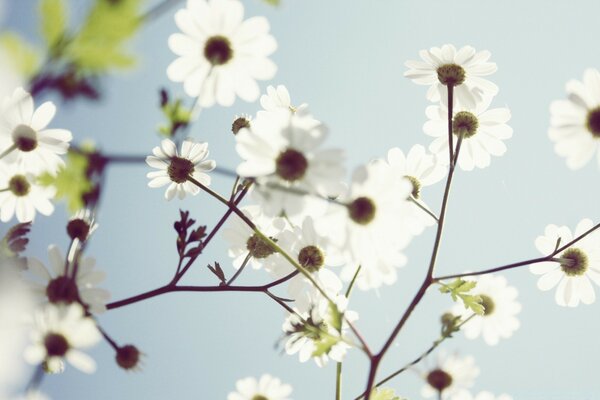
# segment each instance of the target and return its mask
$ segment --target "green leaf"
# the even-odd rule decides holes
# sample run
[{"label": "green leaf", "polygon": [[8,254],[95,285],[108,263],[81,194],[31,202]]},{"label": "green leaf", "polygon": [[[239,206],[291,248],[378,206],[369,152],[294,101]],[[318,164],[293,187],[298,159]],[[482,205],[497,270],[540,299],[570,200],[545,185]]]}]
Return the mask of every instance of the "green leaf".
[{"label": "green leaf", "polygon": [[318,357],[329,353],[332,347],[338,343],[340,339],[336,337],[328,335],[324,335],[317,341],[315,341],[315,348],[312,354],[312,357]]},{"label": "green leaf", "polygon": [[56,198],[66,200],[68,209],[73,213],[85,206],[83,196],[92,190],[92,185],[86,174],[88,166],[88,160],[87,155],[73,152],[69,152],[67,156],[67,161],[65,166],[61,167],[55,176],[48,173],[44,173],[38,178],[38,182],[44,186],[54,186],[56,190]]},{"label": "green leaf", "polygon": [[372,391],[370,399],[375,400],[403,400],[401,397],[397,396],[394,390],[390,388],[376,388]]},{"label": "green leaf", "polygon": [[485,311],[484,307],[482,304],[482,300],[480,296],[476,295],[461,295],[461,298],[465,307],[472,310],[474,312],[479,315],[484,315],[484,311]]},{"label": "green leaf", "polygon": [[123,49],[124,44],[135,34],[140,25],[139,12],[140,0],[121,0],[117,1],[107,0],[97,0],[79,32],[75,36],[66,49],[67,56],[79,67],[94,72],[100,72],[112,68],[124,68],[131,67],[135,62],[135,58]]},{"label": "green leaf", "polygon": [[6,52],[9,59],[17,71],[27,77],[31,77],[37,73],[40,67],[40,57],[37,49],[27,42],[21,37],[15,33],[11,32],[8,32],[0,35],[0,48]]},{"label": "green leaf", "polygon": [[476,295],[470,295],[467,293],[477,286],[475,281],[468,281],[458,278],[450,284],[439,283],[441,285],[439,289],[441,293],[450,293],[453,301],[457,301],[460,298],[466,308],[471,310],[479,315],[483,315],[484,309],[481,303],[481,297]]},{"label": "green leaf", "polygon": [[330,315],[330,319],[329,323],[337,332],[341,332],[342,327],[343,313],[340,312],[336,304],[332,302],[329,303]]},{"label": "green leaf", "polygon": [[68,18],[64,0],[41,0],[39,4],[39,11],[41,19],[41,33],[50,49],[54,48],[64,35],[66,28]]}]

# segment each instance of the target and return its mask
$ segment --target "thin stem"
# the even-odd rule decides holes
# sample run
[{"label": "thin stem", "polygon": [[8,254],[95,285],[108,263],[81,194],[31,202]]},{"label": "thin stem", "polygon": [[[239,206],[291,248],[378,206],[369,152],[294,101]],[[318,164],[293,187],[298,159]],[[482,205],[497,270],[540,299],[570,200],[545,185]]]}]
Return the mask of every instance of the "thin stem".
[{"label": "thin stem", "polygon": [[453,135],[452,131],[453,103],[453,99],[454,85],[447,85],[448,98],[447,96],[448,102],[448,133],[449,155],[449,162],[453,165],[454,156],[454,152]]},{"label": "thin stem", "polygon": [[356,270],[351,281],[350,282],[345,294],[345,296],[348,300],[349,299],[352,289],[359,274],[362,267],[363,266],[359,265]]},{"label": "thin stem", "polygon": [[233,200],[235,196],[237,187],[240,180],[239,174],[236,178],[232,187],[232,189],[230,197],[230,201],[234,201]]},{"label": "thin stem", "polygon": [[228,282],[226,282],[227,285],[231,285],[235,280],[242,272],[247,264],[251,257],[251,253],[249,252],[243,261],[241,266],[240,267],[233,276]]},{"label": "thin stem", "polygon": [[33,373],[32,377],[26,387],[25,391],[28,392],[34,390],[36,390],[40,385],[45,375],[43,365],[39,364],[35,369],[34,373]]},{"label": "thin stem", "polygon": [[437,222],[435,223],[439,222],[439,220],[437,216],[431,211],[428,209],[416,199],[411,195],[411,196],[407,199],[413,203],[430,216]]},{"label": "thin stem", "polygon": [[104,338],[111,346],[116,351],[120,350],[119,349],[119,347],[115,340],[114,341],[103,328],[97,323],[96,324],[96,325],[98,329]]},{"label": "thin stem", "polygon": [[479,271],[467,273],[453,274],[434,278],[432,282],[437,282],[445,280],[458,278],[472,276],[483,275],[524,266],[542,262],[556,261],[552,259],[552,255],[549,256],[536,258],[509,264]]},{"label": "thin stem", "polygon": [[6,188],[4,189],[0,189],[0,194],[2,192],[6,192],[10,190],[10,188]]},{"label": "thin stem", "polygon": [[0,159],[4,158],[6,156],[12,152],[13,151],[17,149],[17,148],[16,144],[13,144],[1,153],[0,154]]},{"label": "thin stem", "polygon": [[335,399],[337,400],[341,400],[342,398],[342,392],[341,394],[342,388],[342,363],[338,362],[336,366],[336,395]]}]

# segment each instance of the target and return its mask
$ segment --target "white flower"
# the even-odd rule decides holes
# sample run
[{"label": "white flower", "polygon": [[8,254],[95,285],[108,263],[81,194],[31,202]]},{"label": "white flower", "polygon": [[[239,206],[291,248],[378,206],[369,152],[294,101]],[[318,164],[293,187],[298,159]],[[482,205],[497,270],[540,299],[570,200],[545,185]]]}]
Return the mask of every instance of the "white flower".
[{"label": "white flower", "polygon": [[58,306],[50,304],[41,309],[36,311],[33,322],[33,329],[30,336],[32,343],[26,348],[24,353],[26,361],[34,365],[46,362],[51,371],[57,369],[57,365],[64,359],[77,368],[86,373],[94,373],[96,366],[94,360],[80,350],[93,346],[101,339],[101,335],[94,321],[85,315],[83,307],[75,302],[71,304]]},{"label": "white flower", "polygon": [[[576,307],[580,301],[585,304],[592,304],[596,298],[594,289],[591,282],[600,285],[600,235],[597,231],[588,235],[573,245],[556,255],[560,262],[544,262],[530,266],[531,272],[540,276],[537,285],[540,290],[547,291],[557,286],[555,297],[556,303],[562,306]],[[593,224],[590,219],[583,219],[577,226],[573,237],[569,228],[565,226],[548,225],[543,236],[537,237],[535,241],[536,248],[544,255],[551,254],[554,250],[559,237],[563,246],[592,228]]]},{"label": "white flower", "polygon": [[[223,231],[224,238],[229,243],[228,255],[233,258],[233,265],[235,269],[239,269],[248,256],[248,262],[254,269],[258,269],[266,265],[268,269],[273,265],[281,265],[279,259],[280,255],[267,243],[263,240],[237,215],[232,215],[229,219]],[[271,218],[264,216],[261,212],[260,207],[253,205],[239,208],[245,215],[252,221],[262,233],[271,238],[277,239],[279,234],[285,229],[286,225],[285,221],[281,218]]]},{"label": "white flower", "polygon": [[550,109],[551,117],[549,136],[554,143],[555,152],[560,156],[566,158],[567,166],[571,169],[579,169],[589,162],[596,152],[599,167],[600,165],[600,152],[597,152],[600,135],[600,71],[591,68],[585,70],[582,82],[575,80],[571,80],[565,85],[569,100],[559,100],[552,102]]},{"label": "white flower", "polygon": [[208,147],[208,143],[199,143],[190,138],[186,138],[181,145],[181,154],[178,153],[175,143],[169,139],[163,139],[160,147],[156,146],[153,150],[154,156],[147,156],[146,163],[150,166],[159,170],[147,173],[147,177],[151,179],[147,186],[155,188],[169,184],[165,194],[165,199],[170,200],[177,194],[179,199],[183,199],[187,193],[195,195],[201,190],[194,184],[187,180],[189,176],[206,186],[210,186],[211,178],[206,172],[212,171],[216,166],[215,160],[206,160],[209,154]]},{"label": "white flower", "polygon": [[291,400],[289,397],[292,391],[292,387],[287,384],[283,384],[279,379],[267,374],[262,375],[258,381],[254,378],[250,377],[236,381],[236,392],[230,392],[226,400]]},{"label": "white flower", "polygon": [[467,107],[472,108],[486,97],[492,97],[498,93],[498,87],[483,77],[496,72],[497,68],[496,64],[488,61],[491,55],[489,51],[483,51],[477,52],[472,46],[463,46],[458,52],[452,44],[445,44],[441,48],[433,47],[428,51],[423,49],[419,53],[423,61],[407,61],[405,65],[410,68],[404,75],[418,84],[430,85],[427,95],[428,99],[433,102],[443,101],[447,102],[447,84],[453,84],[455,101]]},{"label": "white flower", "polygon": [[[512,136],[512,128],[506,124],[511,119],[511,112],[506,108],[488,109],[490,100],[478,103],[475,108],[460,107],[454,108],[453,123],[453,130],[455,137],[454,144],[456,145],[458,136],[462,131],[463,139],[458,160],[458,164],[462,170],[469,171],[478,168],[484,168],[490,166],[491,156],[502,156],[506,151],[506,146],[502,141]],[[448,161],[448,146],[447,107],[443,105],[427,107],[426,114],[429,119],[424,125],[423,129],[426,134],[435,138],[429,147],[431,152],[438,155],[440,160]]]},{"label": "white flower", "polygon": [[[321,288],[329,295],[336,296],[343,288],[342,283],[336,274],[327,267],[330,266],[339,266],[344,262],[340,255],[335,253],[327,239],[317,234],[311,217],[305,217],[301,227],[295,227],[291,230],[284,231],[280,236],[278,244],[283,249],[308,271]],[[307,311],[311,305],[311,301],[316,295],[317,288],[303,275],[299,274],[289,281],[288,292],[291,298],[295,300],[295,306],[302,311]],[[276,276],[281,277],[293,272],[295,268],[281,256],[279,264],[272,269]]]},{"label": "white flower", "polygon": [[503,394],[496,396],[492,393],[488,391],[481,391],[475,396],[468,391],[464,390],[457,394],[458,395],[453,396],[451,400],[512,400],[512,397],[507,394]]},{"label": "white flower", "polygon": [[57,246],[51,244],[48,248],[48,254],[54,277],[40,260],[32,257],[27,258],[28,269],[35,275],[35,281],[30,282],[33,289],[40,299],[52,303],[73,303],[79,300],[87,306],[92,313],[99,313],[106,310],[105,304],[110,298],[110,293],[106,290],[97,287],[105,278],[105,272],[94,269],[96,262],[93,257],[84,257],[79,260],[75,280],[71,279],[73,272],[71,268],[65,276],[65,260]]},{"label": "white flower", "polygon": [[460,392],[473,386],[475,378],[479,375],[479,369],[475,364],[474,358],[470,356],[460,357],[453,354],[449,355],[440,351],[438,359],[437,367],[428,371],[423,377],[427,384],[421,389],[421,395],[425,398],[430,398],[436,396],[441,390],[443,399],[449,399]]},{"label": "white flower", "polygon": [[[516,288],[508,285],[507,280],[502,276],[497,276],[489,274],[478,277],[472,277],[468,279],[478,282],[476,286],[469,294],[480,295],[483,301],[483,305],[485,309],[483,316],[476,315],[471,320],[464,324],[462,329],[468,339],[473,339],[482,336],[485,342],[489,345],[496,345],[500,338],[509,338],[519,328],[520,324],[516,316],[521,310],[521,304],[516,300],[518,293]],[[465,309],[463,305],[457,305],[453,311],[465,318],[473,313]]]},{"label": "white flower", "polygon": [[7,223],[15,214],[19,222],[24,222],[33,221],[35,217],[36,211],[47,216],[53,213],[54,207],[50,200],[55,196],[55,189],[52,187],[43,187],[37,184],[35,177],[30,174],[25,172],[24,169],[16,164],[6,164],[0,161],[0,220]]},{"label": "white flower", "polygon": [[4,98],[0,107],[0,154],[9,149],[15,148],[4,157],[5,161],[23,166],[27,172],[38,173],[47,170],[54,173],[64,163],[60,156],[66,153],[72,138],[71,132],[64,129],[47,129],[48,125],[54,117],[56,108],[52,102],[46,102],[34,110],[34,103],[31,95],[20,87],[14,90],[13,95]]},{"label": "white flower", "polygon": [[353,275],[360,264],[362,268],[356,282],[358,287],[364,290],[379,287],[383,284],[392,285],[397,279],[396,269],[406,263],[406,258],[402,252],[413,236],[403,224],[404,219],[410,211],[408,197],[412,190],[412,186],[407,179],[395,174],[391,167],[384,160],[376,160],[356,170],[347,193],[337,199],[346,206],[331,204],[329,213],[316,221],[317,232],[331,239],[344,255],[347,262],[341,276],[349,280]]},{"label": "white flower", "polygon": [[170,80],[183,83],[185,92],[190,96],[199,98],[199,106],[210,107],[216,102],[223,106],[230,106],[234,103],[236,95],[246,101],[252,102],[258,98],[260,93],[256,80],[268,80],[274,76],[277,69],[274,63],[267,57],[273,53],[277,46],[275,39],[269,33],[269,23],[265,17],[253,17],[243,21],[244,8],[239,0],[188,0],[187,8],[179,10],[175,15],[175,22],[183,33],[172,34],[169,38],[169,47],[179,57],[168,66],[167,73]]},{"label": "white flower", "polygon": [[236,136],[236,150],[244,161],[237,167],[237,172],[240,176],[257,178],[258,186],[255,191],[266,215],[277,216],[283,212],[290,217],[306,214],[310,208],[326,208],[326,202],[322,199],[290,192],[295,191],[313,193],[323,197],[335,197],[343,190],[342,179],[344,174],[343,159],[343,151],[335,149],[323,150],[318,149],[326,137],[327,131],[324,125],[313,119],[305,109],[291,114],[272,112],[259,113],[249,129],[242,129]]},{"label": "white flower", "polygon": [[[439,161],[437,157],[431,154],[427,154],[425,148],[421,145],[414,145],[405,157],[401,149],[396,147],[389,150],[387,156],[387,160],[391,167],[394,173],[398,176],[406,177],[412,185],[412,190],[411,194],[414,199],[421,202],[422,205],[427,208],[421,199],[421,188],[432,185],[443,179],[447,171],[445,165]],[[410,202],[409,206],[410,210],[405,219],[405,225],[411,230],[413,235],[417,235],[421,233],[425,227],[434,225],[436,221],[416,204]]]},{"label": "white flower", "polygon": [[292,105],[290,95],[287,89],[284,85],[278,85],[276,88],[271,85],[267,87],[267,94],[262,95],[260,99],[260,103],[264,110],[270,112],[277,112],[282,111],[294,113],[299,109],[307,107],[308,106],[304,103],[297,107]]},{"label": "white flower", "polygon": [[[332,312],[329,301],[317,292],[312,300],[311,308],[303,312],[297,309],[285,319],[283,326],[283,330],[288,338],[284,349],[289,356],[298,353],[299,361],[303,363],[312,358],[319,367],[325,366],[330,359],[341,362],[350,346],[342,340],[348,327],[347,322],[343,319],[341,332],[337,331],[333,326],[335,316]],[[346,310],[348,300],[342,295],[338,295],[332,298],[339,312],[344,314],[345,318],[351,321],[358,319],[358,313]]]}]

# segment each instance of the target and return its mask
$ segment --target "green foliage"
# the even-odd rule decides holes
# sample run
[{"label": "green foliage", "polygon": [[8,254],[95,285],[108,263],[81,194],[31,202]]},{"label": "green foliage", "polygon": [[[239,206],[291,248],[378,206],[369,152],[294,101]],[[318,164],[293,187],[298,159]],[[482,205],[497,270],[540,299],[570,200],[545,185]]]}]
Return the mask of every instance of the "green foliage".
[{"label": "green foliage", "polygon": [[48,173],[42,174],[38,179],[40,184],[44,186],[53,186],[56,190],[56,198],[66,200],[68,209],[73,213],[84,207],[84,196],[92,190],[92,184],[88,178],[87,173],[89,161],[87,155],[74,152],[69,152],[67,156],[67,161],[65,166],[61,167],[55,176]]},{"label": "green foliage", "polygon": [[178,98],[174,100],[170,100],[168,93],[163,89],[160,94],[161,96],[161,109],[168,121],[168,123],[159,126],[159,132],[160,134],[169,138],[175,136],[178,130],[184,128],[189,124],[191,117],[191,110],[182,105],[182,99]]},{"label": "green foliage", "polygon": [[468,281],[458,278],[456,280],[449,284],[440,283],[441,287],[439,289],[441,293],[450,293],[452,300],[456,302],[460,298],[467,309],[470,309],[477,314],[480,315],[484,315],[484,308],[481,302],[482,300],[480,296],[467,294],[476,286],[476,281]]},{"label": "green foliage", "polygon": [[133,36],[140,25],[139,12],[140,0],[96,0],[95,4],[79,31],[68,45],[65,51],[68,58],[74,62],[79,68],[93,72],[101,72],[111,68],[124,68],[132,66],[135,61],[134,57],[127,53],[123,46],[127,40]]},{"label": "green foliage", "polygon": [[269,5],[274,6],[279,6],[280,4],[280,0],[262,0]]},{"label": "green foliage", "polygon": [[341,332],[342,327],[343,313],[340,312],[336,304],[330,301],[329,306],[330,312],[330,316],[331,320],[329,322],[332,327],[338,332]]},{"label": "green foliage", "polygon": [[38,53],[34,47],[17,34],[12,32],[7,32],[0,35],[0,47],[6,52],[8,57],[12,62],[16,70],[27,77],[33,76],[40,69],[40,58]]},{"label": "green foliage", "polygon": [[390,388],[376,388],[372,391],[370,399],[375,400],[403,400],[401,397],[397,396],[394,390]]},{"label": "green foliage", "polygon": [[39,11],[41,19],[41,33],[51,51],[54,49],[64,36],[66,30],[68,18],[67,12],[64,0],[41,0],[39,4]]},{"label": "green foliage", "polygon": [[332,347],[337,344],[340,340],[339,338],[329,335],[324,335],[322,334],[319,339],[315,341],[315,348],[312,354],[313,357],[318,357],[329,353]]}]

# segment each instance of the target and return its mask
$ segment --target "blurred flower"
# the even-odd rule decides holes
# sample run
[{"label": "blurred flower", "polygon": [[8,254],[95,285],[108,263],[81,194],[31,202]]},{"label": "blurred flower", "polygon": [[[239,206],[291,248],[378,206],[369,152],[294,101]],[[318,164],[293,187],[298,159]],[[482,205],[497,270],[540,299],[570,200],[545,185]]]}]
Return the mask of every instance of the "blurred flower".
[{"label": "blurred flower", "polygon": [[438,357],[437,366],[426,372],[423,377],[427,384],[421,389],[421,395],[425,398],[430,398],[437,395],[441,392],[441,399],[453,399],[453,396],[473,386],[475,378],[479,375],[479,369],[475,364],[474,358],[470,356],[462,357],[455,355],[449,355],[444,352],[440,352]]},{"label": "blurred flower", "polygon": [[269,23],[265,17],[253,17],[243,21],[244,8],[241,2],[236,0],[189,0],[186,8],[178,11],[175,15],[175,21],[182,33],[172,34],[169,38],[169,47],[179,57],[168,66],[167,71],[168,78],[176,82],[183,82],[185,92],[191,97],[198,97],[200,106],[209,107],[217,103],[223,106],[230,106],[234,103],[236,95],[246,101],[252,102],[258,98],[260,93],[256,80],[268,80],[274,76],[277,69],[274,63],[267,57],[273,53],[277,46],[275,39],[269,33]]},{"label": "blurred flower", "polygon": [[35,177],[25,171],[25,169],[17,164],[6,164],[0,161],[0,220],[7,223],[15,214],[19,222],[26,222],[33,221],[35,217],[36,211],[47,216],[53,213],[54,207],[50,200],[55,194],[55,189],[51,187],[44,187],[37,184]]},{"label": "blurred flower", "polygon": [[52,102],[46,102],[34,110],[33,98],[26,91],[19,87],[14,91],[12,95],[4,98],[0,106],[0,154],[9,151],[3,160],[10,163],[16,163],[24,168],[28,172],[36,173],[44,171],[56,172],[59,166],[65,165],[60,156],[66,153],[72,138],[71,132],[64,129],[45,129],[54,117],[56,108]]},{"label": "blurred flower", "polygon": [[[453,125],[453,131],[455,138],[462,133],[463,139],[458,160],[459,167],[467,172],[476,168],[484,168],[490,166],[491,156],[501,156],[507,151],[503,140],[510,138],[513,132],[512,128],[506,124],[511,119],[511,112],[506,108],[487,109],[490,104],[490,100],[478,103],[474,108],[460,107],[454,108]],[[448,111],[446,105],[428,106],[425,113],[429,119],[422,128],[426,134],[435,138],[429,147],[431,152],[438,155],[440,160],[448,161],[448,136],[447,115]]]},{"label": "blurred flower", "polygon": [[31,334],[32,344],[25,349],[25,359],[33,365],[40,364],[45,361],[51,370],[55,369],[57,364],[65,359],[75,367],[86,373],[94,373],[96,366],[94,360],[80,350],[93,346],[101,339],[101,335],[94,321],[85,315],[84,309],[77,302],[69,305],[54,305],[50,304],[41,309],[36,311]]},{"label": "blurred flower", "polygon": [[482,391],[475,395],[472,394],[468,391],[464,390],[457,394],[458,395],[453,396],[451,400],[512,400],[512,397],[507,394],[504,394],[496,396],[492,393],[488,391]]},{"label": "blurred flower", "polygon": [[447,85],[453,85],[455,102],[469,108],[473,108],[485,98],[495,96],[498,92],[498,87],[483,77],[496,72],[497,68],[496,64],[488,61],[491,55],[489,51],[483,51],[477,52],[472,46],[463,46],[458,52],[452,44],[445,44],[441,48],[433,47],[429,50],[421,50],[419,54],[423,61],[408,61],[404,64],[410,69],[403,74],[418,84],[430,86],[426,97],[433,102],[447,102]]},{"label": "blurred flower", "polygon": [[[500,338],[509,338],[519,328],[520,324],[516,316],[521,310],[521,304],[516,300],[518,293],[516,288],[508,285],[507,280],[502,276],[497,276],[489,274],[478,277],[472,277],[469,279],[477,282],[477,286],[468,293],[474,295],[479,295],[482,299],[482,303],[484,307],[484,313],[482,316],[476,315],[462,327],[466,337],[472,340],[482,335],[485,342],[489,345],[496,345]],[[457,304],[453,312],[465,318],[470,316],[472,312],[464,308],[462,304]]]},{"label": "blurred flower", "polygon": [[279,379],[267,374],[263,374],[258,381],[254,378],[250,377],[236,381],[236,392],[230,392],[226,400],[291,400],[289,397],[292,391],[292,387],[287,384],[283,384]]},{"label": "blurred flower", "polygon": [[582,167],[589,162],[596,152],[599,167],[600,165],[600,152],[597,152],[600,135],[600,71],[591,68],[584,71],[583,81],[571,80],[565,85],[569,100],[559,100],[552,102],[550,109],[551,115],[549,134],[550,139],[554,142],[554,150],[560,156],[566,158],[567,167],[574,170]]},{"label": "blurred flower", "polygon": [[186,193],[196,195],[201,189],[187,179],[191,177],[206,186],[210,186],[211,178],[206,172],[212,171],[215,167],[217,163],[213,160],[206,160],[209,154],[207,143],[199,143],[190,138],[188,138],[183,141],[181,148],[181,154],[178,153],[175,143],[169,139],[163,139],[160,146],[154,147],[153,152],[154,156],[146,156],[146,163],[153,168],[159,169],[148,173],[147,177],[151,179],[147,186],[154,188],[160,187],[169,184],[165,194],[165,198],[170,201],[177,194],[180,200],[185,197]]},{"label": "blurred flower", "polygon": [[[561,262],[545,262],[532,265],[529,270],[536,275],[541,275],[537,283],[539,289],[545,291],[550,290],[556,286],[555,300],[560,306],[576,307],[580,301],[585,304],[592,304],[596,298],[594,289],[591,282],[600,285],[600,233],[595,231],[555,256]],[[582,219],[576,227],[574,237],[569,228],[565,226],[548,225],[543,236],[538,236],[535,241],[536,248],[544,255],[551,254],[555,249],[557,241],[560,238],[563,245],[578,237],[593,227],[592,221],[588,219]]]}]

